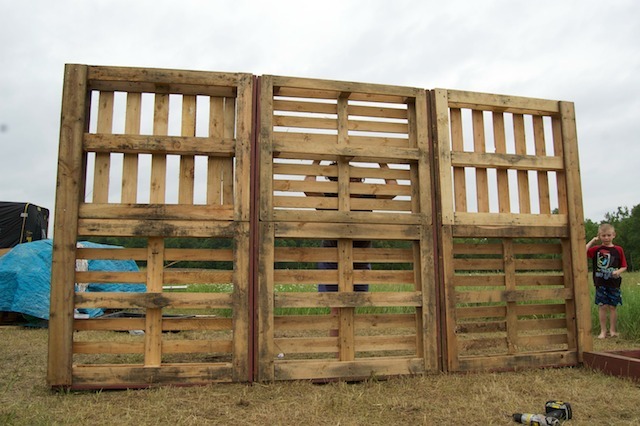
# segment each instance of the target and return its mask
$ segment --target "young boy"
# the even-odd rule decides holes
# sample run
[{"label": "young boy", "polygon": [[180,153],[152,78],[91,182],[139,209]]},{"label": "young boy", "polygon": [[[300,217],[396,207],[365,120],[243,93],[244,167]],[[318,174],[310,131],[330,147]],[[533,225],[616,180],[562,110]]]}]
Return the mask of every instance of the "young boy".
[{"label": "young boy", "polygon": [[[619,336],[616,329],[617,317],[616,307],[622,304],[621,291],[621,273],[627,270],[627,263],[622,247],[613,244],[613,240],[616,236],[614,226],[603,222],[598,229],[598,235],[589,241],[586,245],[587,257],[592,259],[593,269],[593,280],[596,287],[595,303],[599,306],[600,335],[597,337],[601,339],[607,337],[607,329],[606,325],[607,313],[609,314],[609,335],[613,337]],[[593,245],[598,240],[602,241],[600,245]]]}]

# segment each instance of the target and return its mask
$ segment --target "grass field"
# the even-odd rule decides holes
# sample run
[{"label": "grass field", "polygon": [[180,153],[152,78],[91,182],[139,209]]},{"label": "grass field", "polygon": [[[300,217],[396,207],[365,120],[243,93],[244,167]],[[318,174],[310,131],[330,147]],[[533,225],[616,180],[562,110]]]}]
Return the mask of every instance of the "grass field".
[{"label": "grass field", "polygon": [[[640,387],[631,381],[608,376],[582,368],[540,369],[506,373],[440,374],[349,384],[341,382],[319,385],[304,381],[282,382],[271,384],[225,384],[196,387],[163,388],[140,390],[89,392],[53,392],[45,384],[46,365],[47,329],[0,328],[0,424],[5,425],[336,425],[458,425],[466,424],[505,425],[515,424],[509,416],[515,412],[540,412],[548,399],[560,399],[572,403],[574,417],[567,425],[609,424],[614,425],[637,425],[640,418]],[[640,343],[621,339],[608,339],[595,342],[597,350],[610,350],[640,347]]]},{"label": "grass field", "polygon": [[[319,385],[304,381],[283,382],[266,384],[224,384],[199,387],[171,387],[140,390],[90,392],[53,392],[46,386],[47,330],[0,326],[0,425],[301,425],[459,425],[466,424],[515,425],[510,415],[515,412],[542,412],[546,400],[557,399],[571,402],[575,417],[565,424],[572,426],[597,424],[634,425],[640,423],[640,385],[632,381],[608,376],[582,367],[526,370],[507,373],[439,374],[349,384],[342,382]],[[595,350],[640,349],[640,273],[624,274],[623,291],[624,304],[619,311],[621,338],[594,339]]]}]

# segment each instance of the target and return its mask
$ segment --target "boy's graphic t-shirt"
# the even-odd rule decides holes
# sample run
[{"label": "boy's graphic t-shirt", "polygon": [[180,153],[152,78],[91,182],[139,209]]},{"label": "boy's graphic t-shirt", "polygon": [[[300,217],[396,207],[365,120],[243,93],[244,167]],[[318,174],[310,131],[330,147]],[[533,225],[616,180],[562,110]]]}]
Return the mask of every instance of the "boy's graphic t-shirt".
[{"label": "boy's graphic t-shirt", "polygon": [[621,277],[613,277],[612,272],[617,269],[628,266],[627,264],[623,249],[619,246],[606,246],[600,245],[589,248],[587,252],[587,256],[592,259],[593,271],[593,281],[596,286],[606,286],[619,288],[622,281]]}]

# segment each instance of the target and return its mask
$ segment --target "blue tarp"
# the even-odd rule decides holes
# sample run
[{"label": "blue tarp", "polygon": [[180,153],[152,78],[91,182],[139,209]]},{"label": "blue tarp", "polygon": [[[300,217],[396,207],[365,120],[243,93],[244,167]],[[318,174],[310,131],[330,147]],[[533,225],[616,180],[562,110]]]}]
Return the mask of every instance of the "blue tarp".
[{"label": "blue tarp", "polygon": [[[46,239],[18,245],[6,254],[0,258],[0,311],[7,311],[20,313],[45,320],[49,318],[51,270],[52,240]],[[88,260],[88,271],[139,271],[136,263],[132,260]],[[147,287],[143,284],[107,284],[89,283],[86,291],[106,291],[145,292]],[[113,248],[117,250],[115,246],[85,242],[80,242],[83,247]],[[91,317],[100,316],[104,312],[100,309],[91,309],[84,311]]]}]

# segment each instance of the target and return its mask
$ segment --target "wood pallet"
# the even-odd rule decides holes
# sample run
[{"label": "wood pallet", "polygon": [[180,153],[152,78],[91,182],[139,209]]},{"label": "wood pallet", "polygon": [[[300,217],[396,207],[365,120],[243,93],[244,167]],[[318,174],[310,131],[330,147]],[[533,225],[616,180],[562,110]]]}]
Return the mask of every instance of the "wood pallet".
[{"label": "wood pallet", "polygon": [[[466,92],[272,76],[150,69],[66,65],[53,254],[48,382],[52,387],[109,388],[238,381],[355,379],[365,377],[577,364],[591,347],[583,222],[573,107],[572,103]],[[76,259],[133,259],[143,266],[141,272],[75,272]],[[76,292],[74,283],[145,283],[146,293]],[[74,309],[93,308],[138,310],[139,318],[73,319]],[[79,238],[118,237],[131,239],[130,249],[75,249]],[[123,343],[108,340],[110,331],[144,330]],[[184,268],[182,263],[207,261],[223,266]],[[183,239],[200,242],[203,248],[179,248]],[[318,292],[319,285],[335,286],[333,292]],[[168,289],[173,285],[188,285],[187,292]],[[213,240],[222,241],[213,248],[204,247]],[[355,291],[368,284],[370,292]]]}]

